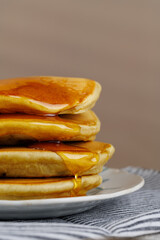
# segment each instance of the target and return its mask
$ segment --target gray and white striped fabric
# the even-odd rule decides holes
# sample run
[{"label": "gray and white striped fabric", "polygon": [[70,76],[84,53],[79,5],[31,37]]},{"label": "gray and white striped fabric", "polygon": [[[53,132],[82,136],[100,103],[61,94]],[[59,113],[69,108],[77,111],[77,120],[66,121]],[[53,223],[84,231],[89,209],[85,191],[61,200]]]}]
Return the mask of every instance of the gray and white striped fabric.
[{"label": "gray and white striped fabric", "polygon": [[145,170],[138,168],[129,167],[124,170],[141,175],[145,180],[145,184],[143,188],[138,191],[125,196],[106,201],[106,202],[86,212],[70,216],[44,220],[9,221],[0,221],[0,239],[7,240],[14,239],[18,240],[22,239],[26,240],[39,239],[47,240],[54,239],[74,240],[83,239],[101,239],[107,236],[130,237],[160,232],[160,172],[149,170]]}]

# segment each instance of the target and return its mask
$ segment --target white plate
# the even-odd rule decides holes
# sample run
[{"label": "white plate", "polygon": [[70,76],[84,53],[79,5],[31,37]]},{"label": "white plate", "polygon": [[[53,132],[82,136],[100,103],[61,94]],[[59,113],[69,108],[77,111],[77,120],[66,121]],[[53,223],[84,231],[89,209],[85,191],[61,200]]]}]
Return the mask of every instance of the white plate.
[{"label": "white plate", "polygon": [[30,219],[43,218],[56,217],[79,213],[92,208],[97,205],[107,200],[133,192],[141,188],[144,184],[144,179],[141,177],[121,170],[115,169],[106,169],[100,174],[103,178],[103,183],[98,187],[89,191],[87,195],[82,197],[60,198],[48,199],[32,200],[12,201],[4,200],[0,200],[0,219]]}]

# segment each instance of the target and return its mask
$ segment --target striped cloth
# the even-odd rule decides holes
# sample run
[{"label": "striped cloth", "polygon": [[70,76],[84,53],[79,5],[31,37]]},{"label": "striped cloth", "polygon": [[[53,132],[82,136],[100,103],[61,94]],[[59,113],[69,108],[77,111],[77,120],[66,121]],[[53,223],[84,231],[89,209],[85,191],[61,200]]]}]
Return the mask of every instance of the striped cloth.
[{"label": "striped cloth", "polygon": [[130,237],[160,232],[160,174],[158,171],[148,170],[137,168],[129,167],[124,170],[141,175],[145,180],[145,184],[143,188],[136,192],[110,200],[88,211],[74,215],[58,218],[43,220],[8,221],[0,221],[0,239],[7,240],[14,239],[18,240],[22,239],[26,240],[39,239],[47,240],[60,239],[68,240],[91,239],[101,239],[107,236]]}]

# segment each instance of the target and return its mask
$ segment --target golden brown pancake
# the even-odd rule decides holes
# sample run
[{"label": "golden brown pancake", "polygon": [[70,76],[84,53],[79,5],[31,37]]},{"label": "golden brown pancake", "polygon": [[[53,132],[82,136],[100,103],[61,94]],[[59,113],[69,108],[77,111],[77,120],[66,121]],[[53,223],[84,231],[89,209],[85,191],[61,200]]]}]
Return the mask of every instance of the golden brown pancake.
[{"label": "golden brown pancake", "polygon": [[0,113],[14,113],[21,112],[19,113],[40,114],[69,114],[80,113],[85,111],[93,107],[98,98],[100,94],[101,88],[100,84],[92,80],[81,78],[52,77],[43,76],[38,76],[34,77],[26,77],[10,79],[5,79],[0,81]]},{"label": "golden brown pancake", "polygon": [[98,175],[92,175],[90,176],[86,176],[80,177],[77,179],[73,178],[75,177],[65,178],[56,178],[34,179],[0,179],[0,199],[11,200],[37,199],[50,198],[67,197],[80,196],[85,195],[87,191],[100,185],[102,180],[100,176]]},{"label": "golden brown pancake", "polygon": [[47,141],[51,140],[68,141],[79,141],[83,140],[84,141],[93,140],[100,129],[100,122],[96,115],[90,110],[80,114],[73,115],[69,115],[49,116],[42,116],[19,114],[0,114],[0,144],[13,145],[20,141],[28,140]]},{"label": "golden brown pancake", "polygon": [[29,177],[33,178],[40,177],[47,177],[72,176],[76,175],[79,176],[85,175],[96,174],[102,171],[103,166],[112,156],[114,152],[114,147],[110,144],[99,142],[83,142],[63,143],[44,142],[40,143],[36,143],[25,148],[24,147],[0,148],[0,177]]}]

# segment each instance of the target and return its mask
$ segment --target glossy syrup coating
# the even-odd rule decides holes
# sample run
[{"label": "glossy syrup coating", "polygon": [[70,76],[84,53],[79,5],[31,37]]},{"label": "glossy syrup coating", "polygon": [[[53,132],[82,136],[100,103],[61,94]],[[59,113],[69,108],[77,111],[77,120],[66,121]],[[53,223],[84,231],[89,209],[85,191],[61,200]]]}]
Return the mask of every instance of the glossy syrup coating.
[{"label": "glossy syrup coating", "polygon": [[40,141],[48,141],[52,140],[67,141],[78,141],[85,140],[83,141],[91,140],[95,137],[96,133],[100,130],[100,123],[98,119],[94,113],[90,110],[80,114],[76,114],[68,115],[69,114],[54,116],[45,116],[21,114],[0,114],[0,145],[14,145],[21,141],[29,141],[33,140]]},{"label": "glossy syrup coating", "polygon": [[[76,180],[78,180],[78,176],[79,176],[83,173],[89,170],[93,167],[97,165],[100,159],[100,154],[105,154],[105,159],[106,161],[110,158],[113,153],[112,145],[106,143],[94,141],[95,142],[90,142],[82,143],[78,142],[70,143],[66,143],[58,142],[60,143],[52,142],[45,142],[37,143],[27,146],[33,150],[37,149],[45,151],[49,151],[57,153],[63,160],[65,164],[67,169],[74,175]],[[110,153],[111,148],[112,149],[112,153]]]},{"label": "glossy syrup coating", "polygon": [[57,178],[29,179],[0,179],[0,199],[7,200],[15,200],[36,199],[43,199],[52,198],[69,197],[80,196],[85,195],[87,191],[93,188],[98,186],[101,182],[102,180],[100,176],[96,175],[91,175],[93,176],[84,176],[80,178],[78,184],[73,177],[65,178]]},{"label": "glossy syrup coating", "polygon": [[[82,180],[82,173],[86,171],[99,164],[100,156],[99,154],[105,154],[105,162],[110,156],[107,154],[109,149],[111,149],[111,145],[106,143],[98,142],[90,142],[82,143],[78,142],[72,143],[64,143],[56,141],[54,142],[44,142],[29,144],[27,148],[23,147],[7,148],[0,148],[0,157],[2,152],[8,153],[15,151],[20,153],[20,155],[17,159],[12,162],[12,171],[14,171],[14,168],[19,166],[15,165],[20,161],[20,156],[23,155],[23,150],[27,155],[27,152],[35,152],[35,154],[40,156],[42,152],[46,152],[46,156],[48,156],[48,152],[53,152],[58,154],[62,159],[66,167],[66,169],[70,171],[74,177],[64,177],[44,178],[44,180],[41,178],[36,178],[32,179],[30,178],[26,179],[18,178],[14,180],[12,179],[3,179],[0,184],[20,184],[24,186],[32,184],[37,185],[45,183],[50,183],[55,182],[60,183],[62,180],[63,184],[69,180],[72,182],[73,186],[71,190],[67,196],[74,196],[85,195],[86,191],[83,187]],[[2,156],[0,159],[3,170],[4,172],[3,163],[7,161],[5,161]],[[32,158],[30,161],[30,168],[37,163],[36,162],[32,162]],[[49,196],[47,197],[59,197],[59,195]],[[47,158],[45,163],[48,164]],[[44,160],[39,160],[45,162],[45,157]],[[25,158],[24,161],[26,163]],[[41,165],[40,168],[41,170]]]},{"label": "glossy syrup coating", "polygon": [[89,96],[94,92],[95,88],[95,81],[86,79],[73,78],[57,77],[46,77],[39,76],[35,77],[28,77],[9,79],[5,79],[0,81],[0,112],[12,113],[17,112],[22,112],[32,114],[41,114],[45,113],[52,114],[57,114],[61,112],[66,110],[71,109],[80,104]]},{"label": "glossy syrup coating", "polygon": [[114,147],[110,144],[99,142],[66,142],[65,143],[59,142],[37,142],[33,144],[29,144],[24,146],[10,147],[0,147],[0,176],[3,177],[31,178],[44,177],[61,177],[74,176],[76,177],[84,175],[89,175],[96,174],[101,172],[103,166],[112,156],[114,152]]}]

